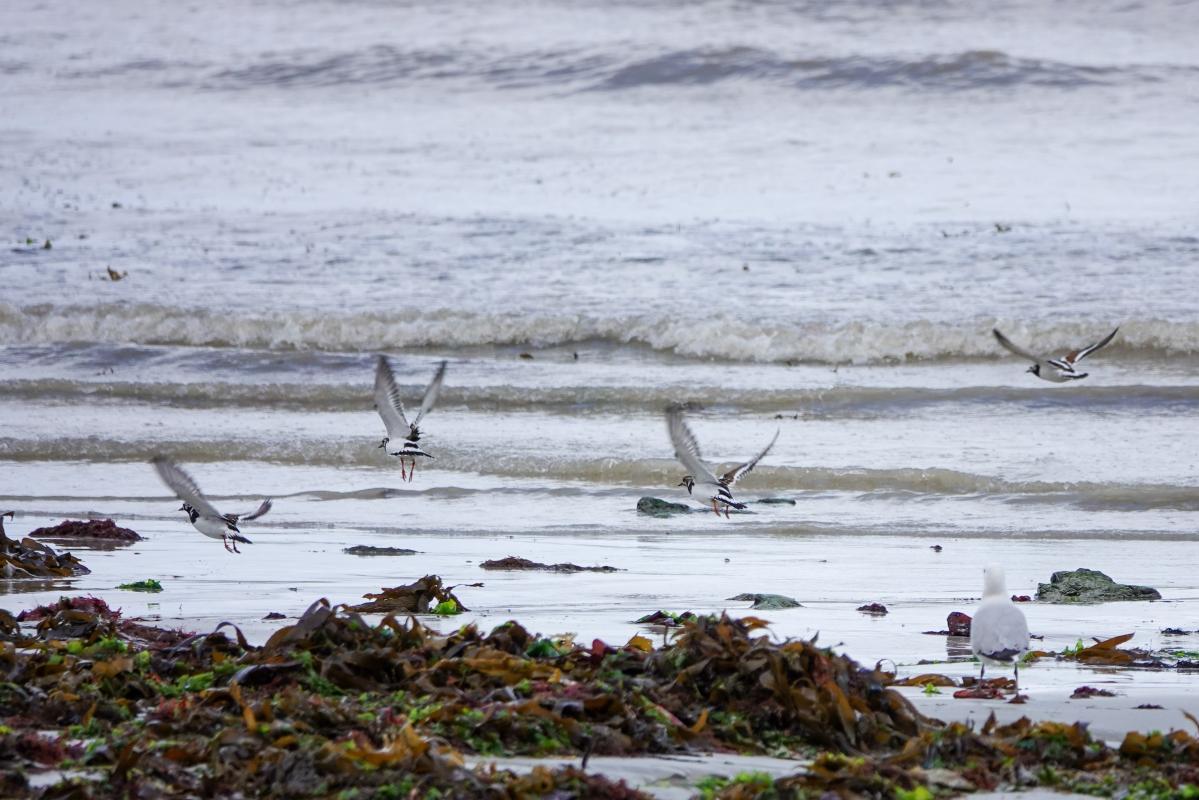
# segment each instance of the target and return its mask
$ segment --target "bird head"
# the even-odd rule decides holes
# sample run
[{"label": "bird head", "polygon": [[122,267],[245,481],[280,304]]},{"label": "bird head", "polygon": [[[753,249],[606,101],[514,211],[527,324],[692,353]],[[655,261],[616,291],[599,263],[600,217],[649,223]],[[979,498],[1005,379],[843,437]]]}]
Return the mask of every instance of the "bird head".
[{"label": "bird head", "polygon": [[686,487],[690,495],[691,494],[695,483],[693,476],[689,475],[685,475],[682,480],[678,485],[679,486]]}]

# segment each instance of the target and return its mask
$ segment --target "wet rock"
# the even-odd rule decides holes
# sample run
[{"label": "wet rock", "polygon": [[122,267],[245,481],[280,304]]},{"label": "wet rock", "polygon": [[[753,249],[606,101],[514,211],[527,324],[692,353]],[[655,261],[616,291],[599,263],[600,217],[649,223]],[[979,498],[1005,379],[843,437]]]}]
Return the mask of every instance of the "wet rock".
[{"label": "wet rock", "polygon": [[1084,685],[1077,687],[1071,695],[1070,699],[1088,699],[1094,697],[1115,697],[1116,693],[1106,689],[1102,689]]},{"label": "wet rock", "polygon": [[402,556],[415,555],[418,551],[404,548],[388,547],[380,547],[364,545],[359,545],[347,548],[342,551],[348,554],[360,556]]},{"label": "wet rock", "polygon": [[800,603],[792,598],[786,596],[775,594],[744,593],[726,599],[733,601],[752,601],[752,609],[772,610],[801,607]]},{"label": "wet rock", "polygon": [[751,502],[756,504],[769,505],[788,505],[795,506],[798,502],[792,498],[774,497],[764,497]]},{"label": "wet rock", "polygon": [[1055,603],[1090,603],[1161,599],[1160,593],[1151,587],[1119,584],[1103,573],[1095,570],[1082,568],[1072,571],[1061,571],[1053,573],[1048,584],[1043,583],[1038,585],[1036,596],[1039,601]]},{"label": "wet rock", "polygon": [[881,603],[874,602],[858,607],[856,610],[863,613],[882,616],[888,614],[888,609]]},{"label": "wet rock", "polygon": [[1160,631],[1164,635],[1168,635],[1177,636],[1188,635],[1193,632],[1184,629],[1169,627]]},{"label": "wet rock", "polygon": [[675,503],[647,496],[640,498],[637,504],[637,512],[656,517],[667,517],[675,514],[690,513],[691,509],[687,504]]},{"label": "wet rock", "polygon": [[270,612],[264,616],[262,620],[277,620],[286,618],[286,616],[279,612]]},{"label": "wet rock", "polygon": [[950,613],[947,617],[948,636],[963,636],[967,637],[971,635],[971,627],[972,617],[962,612],[955,611]]},{"label": "wet rock", "polygon": [[601,572],[605,573],[620,571],[616,568],[609,566],[598,566],[586,567],[570,563],[546,564],[523,558],[510,556],[505,558],[485,561],[478,565],[483,569],[501,571],[545,571],[562,573],[591,572]]},{"label": "wet rock", "polygon": [[56,526],[39,528],[30,533],[30,537],[56,539],[97,539],[106,541],[125,542],[142,541],[144,537],[130,529],[117,526],[111,518],[102,520],[66,520]]}]

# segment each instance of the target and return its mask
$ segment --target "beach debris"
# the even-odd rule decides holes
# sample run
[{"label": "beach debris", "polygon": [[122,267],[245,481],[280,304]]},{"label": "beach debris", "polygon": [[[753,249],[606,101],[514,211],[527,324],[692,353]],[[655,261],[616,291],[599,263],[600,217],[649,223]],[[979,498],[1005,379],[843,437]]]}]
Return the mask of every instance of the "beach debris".
[{"label": "beach debris", "polygon": [[698,619],[697,615],[690,611],[679,613],[659,610],[633,621],[634,624],[653,625],[660,625],[668,627],[678,626],[685,622],[690,622]]},{"label": "beach debris", "polygon": [[889,613],[885,605],[877,602],[873,602],[868,604],[857,607],[857,611],[867,614],[874,615],[883,616]]},{"label": "beach debris", "polygon": [[518,357],[523,360],[533,360],[534,358],[533,354],[526,352],[521,352]]},{"label": "beach debris", "polygon": [[1011,602],[1015,603],[1020,602],[1031,602],[1032,598],[1027,595],[1012,595],[1010,598]]},{"label": "beach debris", "polygon": [[469,610],[452,592],[453,587],[444,587],[440,576],[428,575],[412,583],[398,587],[384,588],[379,593],[368,593],[363,596],[371,602],[346,607],[351,611],[359,613],[433,613],[435,607],[452,600],[460,612]]},{"label": "beach debris", "polygon": [[963,679],[963,688],[953,693],[953,699],[1005,699],[1004,691],[1016,689],[1014,680],[1004,677],[980,680],[975,679],[971,680]]},{"label": "beach debris", "polygon": [[163,591],[163,585],[156,579],[152,578],[134,582],[118,585],[117,589],[139,592],[155,593],[159,593]]},{"label": "beach debris", "polygon": [[616,568],[609,566],[596,566],[586,567],[570,563],[546,564],[515,556],[509,556],[502,559],[494,559],[479,563],[480,568],[487,570],[506,571],[545,571],[562,573],[595,572],[607,573],[621,571]]},{"label": "beach debris", "polygon": [[1150,703],[1144,703],[1134,707],[1134,710],[1160,710],[1165,708],[1162,705]]},{"label": "beach debris", "polygon": [[955,611],[950,613],[947,617],[947,627],[949,636],[958,636],[967,637],[971,635],[971,629],[972,617],[964,612]]},{"label": "beach debris", "polygon": [[358,545],[347,548],[343,548],[343,552],[351,555],[362,556],[404,556],[415,555],[418,551],[404,548],[390,547],[383,547],[364,545]]},{"label": "beach debris", "polygon": [[59,539],[96,539],[117,542],[127,542],[142,541],[144,537],[131,529],[120,527],[111,519],[101,520],[65,520],[56,526],[39,528],[31,532],[29,536],[36,538]]},{"label": "beach debris", "polygon": [[1169,627],[1159,631],[1164,635],[1176,636],[1189,635],[1195,631],[1191,631],[1173,627]]},{"label": "beach debris", "polygon": [[115,282],[123,279],[128,276],[128,271],[122,272],[115,270],[110,266],[106,266],[106,272],[107,278],[111,281]]},{"label": "beach debris", "polygon": [[[66,551],[57,552],[49,546],[28,537],[19,542],[8,537],[4,531],[2,518],[0,514],[0,578],[15,579],[31,577],[71,577],[91,573],[77,557]],[[13,512],[5,512],[11,517]]]},{"label": "beach debris", "polygon": [[725,599],[732,601],[752,602],[751,609],[774,610],[802,607],[801,603],[790,597],[777,594],[743,593]]},{"label": "beach debris", "polygon": [[[103,800],[139,796],[297,797],[319,792],[324,797],[585,797],[600,800],[641,800],[637,791],[571,767],[538,766],[524,776],[487,766],[466,768],[464,756],[625,755],[723,751],[804,755],[796,774],[772,779],[748,773],[708,786],[714,797],[887,797],[915,800],[1001,786],[1102,786],[1108,796],[1124,796],[1150,776],[1164,798],[1195,782],[1199,740],[1184,731],[1127,735],[1118,750],[1091,736],[1085,725],[1021,720],[1002,726],[992,716],[980,728],[928,719],[886,683],[887,676],[807,640],[771,641],[760,620],[705,617],[687,623],[672,643],[656,648],[644,637],[621,648],[541,637],[510,621],[485,634],[469,624],[444,635],[411,618],[386,617],[373,626],[356,613],[319,600],[260,647],[249,644],[236,627],[224,622],[210,634],[190,634],[141,625],[87,598],[64,598],[39,621],[37,633],[0,644],[5,676],[0,734],[0,771],[6,796],[88,797]],[[30,776],[39,773],[39,789],[30,789]]]},{"label": "beach debris", "polygon": [[1071,571],[1059,571],[1053,573],[1048,584],[1044,583],[1039,584],[1036,594],[1036,600],[1053,603],[1096,603],[1105,602],[1161,599],[1160,593],[1152,587],[1121,584],[1116,583],[1112,578],[1101,572],[1084,568]]},{"label": "beach debris", "polygon": [[637,512],[656,517],[667,517],[675,514],[691,512],[691,507],[685,504],[671,502],[657,498],[645,496],[639,499],[637,503]]},{"label": "beach debris", "polygon": [[283,613],[277,612],[270,612],[261,619],[266,620],[275,620],[284,619],[287,617]]},{"label": "beach debris", "polygon": [[793,498],[777,497],[765,497],[752,501],[754,504],[769,505],[788,505],[793,506],[797,505],[797,501]]},{"label": "beach debris", "polygon": [[943,548],[941,545],[937,544],[930,546],[931,551],[932,550],[938,553],[942,552]]},{"label": "beach debris", "polygon": [[902,686],[931,686],[946,687],[956,686],[959,684],[951,677],[937,673],[925,673],[894,681],[893,685]]},{"label": "beach debris", "polygon": [[1088,699],[1094,697],[1115,697],[1116,693],[1110,690],[1083,685],[1076,688],[1071,695],[1069,699]]}]

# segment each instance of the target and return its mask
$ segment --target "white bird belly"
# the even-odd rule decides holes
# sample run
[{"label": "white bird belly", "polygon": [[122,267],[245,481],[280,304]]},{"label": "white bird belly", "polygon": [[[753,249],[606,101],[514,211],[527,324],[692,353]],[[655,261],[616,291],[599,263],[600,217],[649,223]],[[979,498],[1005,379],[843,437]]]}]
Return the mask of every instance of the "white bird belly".
[{"label": "white bird belly", "polygon": [[212,538],[222,538],[231,532],[225,522],[203,517],[197,517],[193,524],[196,529],[203,534]]}]

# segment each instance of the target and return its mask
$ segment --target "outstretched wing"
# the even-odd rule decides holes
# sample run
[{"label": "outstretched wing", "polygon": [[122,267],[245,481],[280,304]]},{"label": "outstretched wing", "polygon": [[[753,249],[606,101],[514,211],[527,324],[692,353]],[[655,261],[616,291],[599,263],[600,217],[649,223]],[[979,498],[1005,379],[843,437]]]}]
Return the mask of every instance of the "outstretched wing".
[{"label": "outstretched wing", "polygon": [[412,424],[413,427],[419,426],[422,419],[433,407],[439,395],[447,367],[447,361],[443,360],[440,364],[432,380],[428,386],[423,397],[420,409],[415,418]]},{"label": "outstretched wing", "polygon": [[390,439],[398,439],[408,435],[410,427],[405,414],[404,408],[390,363],[385,356],[379,355],[377,361],[375,383],[375,406],[385,425]]},{"label": "outstretched wing", "polygon": [[997,329],[993,329],[993,334],[1000,345],[1013,354],[1029,360],[1038,363],[1043,359],[1016,345],[1011,341]]},{"label": "outstretched wing", "polygon": [[725,473],[722,479],[728,486],[732,486],[742,477],[752,471],[758,462],[767,455],[774,445],[779,435],[780,431],[776,429],[776,433],[767,446],[756,456],[751,460],[741,464],[733,469]]},{"label": "outstretched wing", "polygon": [[1069,364],[1073,364],[1082,360],[1092,353],[1104,347],[1111,342],[1119,329],[1118,327],[1100,341],[1085,348],[1071,352],[1065,356],[1063,360]]},{"label": "outstretched wing", "polygon": [[669,434],[677,458],[696,481],[701,483],[720,484],[719,480],[707,465],[703,463],[697,440],[683,418],[682,412],[676,409],[667,411],[667,421]]},{"label": "outstretched wing", "polygon": [[193,478],[186,472],[171,460],[161,456],[156,456],[151,461],[161,479],[178,497],[181,501],[189,505],[198,512],[201,516],[214,519],[223,519],[223,517],[204,496]]},{"label": "outstretched wing", "polygon": [[258,508],[253,512],[245,514],[233,514],[227,516],[235,524],[256,519],[264,515],[271,510],[273,503],[270,498],[264,500]]}]

